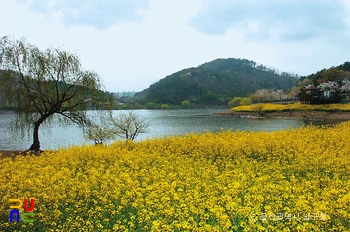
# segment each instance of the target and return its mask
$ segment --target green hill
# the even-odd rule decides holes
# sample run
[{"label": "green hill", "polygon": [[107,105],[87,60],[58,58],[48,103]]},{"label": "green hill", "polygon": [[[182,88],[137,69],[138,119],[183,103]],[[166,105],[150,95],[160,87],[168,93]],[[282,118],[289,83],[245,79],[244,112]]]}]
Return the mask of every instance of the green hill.
[{"label": "green hill", "polygon": [[207,104],[226,105],[229,98],[240,96],[247,96],[256,90],[265,88],[282,89],[286,90],[295,86],[298,80],[296,75],[289,74],[284,72],[280,74],[275,70],[259,65],[252,61],[244,59],[236,59],[231,58],[227,59],[217,59],[194,68],[188,68],[172,74],[164,78],[153,84],[148,88],[137,94],[137,96],[142,97],[146,101],[165,104],[180,104],[183,100],[187,99],[194,103],[201,104]]},{"label": "green hill", "polygon": [[341,65],[334,67],[329,68],[327,69],[323,69],[313,74],[306,76],[302,77],[301,80],[308,79],[316,85],[323,82],[332,81],[341,81],[345,79],[349,79],[350,77],[350,62],[346,62]]}]

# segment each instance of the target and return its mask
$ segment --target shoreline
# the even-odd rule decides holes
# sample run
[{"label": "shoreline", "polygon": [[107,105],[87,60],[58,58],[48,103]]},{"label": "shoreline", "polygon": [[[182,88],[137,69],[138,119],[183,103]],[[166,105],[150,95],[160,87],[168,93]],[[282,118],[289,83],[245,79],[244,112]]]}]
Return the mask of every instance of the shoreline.
[{"label": "shoreline", "polygon": [[1,155],[0,159],[7,158],[12,158],[13,161],[15,161],[16,157],[19,156],[27,156],[27,155],[24,151],[14,150],[0,150],[0,153]]},{"label": "shoreline", "polygon": [[[29,150],[29,153],[27,149],[27,151],[15,150],[0,150],[0,155],[1,153],[0,159],[7,158],[12,158],[13,161],[15,161],[18,156],[28,156],[35,155],[35,153],[34,152],[30,152]],[[39,153],[43,153],[46,151],[42,151]]]},{"label": "shoreline", "polygon": [[229,111],[215,113],[212,115],[217,116],[226,116],[240,118],[247,118],[268,119],[272,118],[295,119],[312,120],[319,121],[333,121],[331,120],[340,121],[346,121],[350,120],[350,112],[343,112],[339,111],[337,112],[315,111],[282,111],[268,112],[264,112],[261,116],[256,112],[240,112],[228,110]]}]

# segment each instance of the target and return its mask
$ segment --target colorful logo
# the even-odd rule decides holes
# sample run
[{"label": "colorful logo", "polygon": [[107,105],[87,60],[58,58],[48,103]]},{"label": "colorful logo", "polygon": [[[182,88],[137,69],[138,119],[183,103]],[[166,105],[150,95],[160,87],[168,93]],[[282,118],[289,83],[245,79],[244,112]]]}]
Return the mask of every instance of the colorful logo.
[{"label": "colorful logo", "polygon": [[[13,217],[15,216],[17,222],[23,221],[24,222],[34,222],[34,216],[35,214],[31,212],[34,210],[35,205],[35,201],[32,197],[30,204],[30,209],[28,205],[29,201],[28,199],[24,199],[24,202],[19,199],[9,199],[10,205],[10,209],[12,209],[10,212],[9,217],[9,221],[12,222],[13,222]],[[21,214],[19,210],[23,205],[23,207],[25,211],[26,212]],[[15,205],[10,203],[16,203]]]}]

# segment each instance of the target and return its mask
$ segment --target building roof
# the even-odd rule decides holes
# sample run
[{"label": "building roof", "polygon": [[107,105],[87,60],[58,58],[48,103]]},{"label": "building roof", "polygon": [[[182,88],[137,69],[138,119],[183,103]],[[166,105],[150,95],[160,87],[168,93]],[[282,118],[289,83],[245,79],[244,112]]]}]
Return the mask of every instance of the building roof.
[{"label": "building roof", "polygon": [[313,86],[309,86],[311,87],[304,88],[304,90],[319,90],[321,89]]}]

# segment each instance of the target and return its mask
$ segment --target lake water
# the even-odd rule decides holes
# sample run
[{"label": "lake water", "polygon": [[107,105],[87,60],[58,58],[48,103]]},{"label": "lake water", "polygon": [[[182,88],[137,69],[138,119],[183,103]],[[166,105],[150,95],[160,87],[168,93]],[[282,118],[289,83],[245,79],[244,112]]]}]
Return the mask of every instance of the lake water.
[{"label": "lake water", "polygon": [[[140,135],[136,140],[141,140],[150,137],[162,137],[168,135],[179,135],[193,132],[218,131],[222,128],[224,129],[256,131],[264,130],[269,131],[300,127],[304,124],[303,120],[275,119],[257,119],[211,116],[215,112],[223,111],[219,109],[180,109],[175,110],[134,110],[151,123],[146,133]],[[76,126],[61,126],[57,124],[53,124],[49,127],[44,125],[40,129],[40,135],[41,149],[56,149],[60,147],[66,147],[74,145],[79,145],[92,142],[85,139],[81,130]],[[31,144],[31,137],[26,137],[14,136],[11,132],[11,120],[15,119],[15,113],[5,113],[0,115],[0,150],[25,150],[29,148]],[[114,111],[113,114],[116,115],[124,111]]]}]

